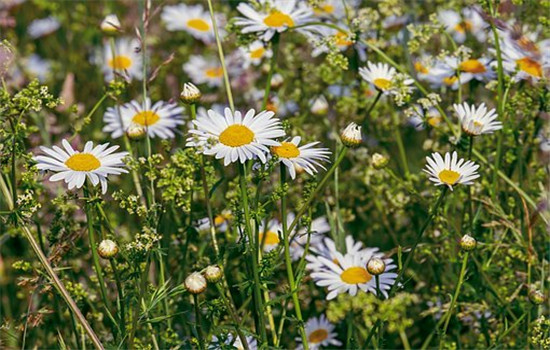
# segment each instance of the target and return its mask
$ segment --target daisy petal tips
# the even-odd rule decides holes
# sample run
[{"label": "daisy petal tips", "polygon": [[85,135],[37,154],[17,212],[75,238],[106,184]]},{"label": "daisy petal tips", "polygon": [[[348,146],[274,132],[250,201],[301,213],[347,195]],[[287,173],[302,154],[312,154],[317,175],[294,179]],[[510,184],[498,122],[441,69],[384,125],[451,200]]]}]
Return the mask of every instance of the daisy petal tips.
[{"label": "daisy petal tips", "polygon": [[462,129],[465,133],[471,136],[476,136],[484,134],[489,134],[495,131],[502,129],[502,123],[497,120],[498,116],[495,109],[488,110],[484,103],[476,107],[465,102],[461,104],[454,104],[453,106],[461,123]]},{"label": "daisy petal tips", "polygon": [[443,158],[439,153],[433,153],[431,157],[426,157],[427,163],[425,169],[422,170],[430,176],[429,180],[433,182],[436,186],[447,185],[452,191],[454,185],[458,184],[469,185],[473,184],[473,180],[477,179],[480,175],[476,170],[480,167],[472,161],[466,161],[463,159],[458,159],[457,151],[452,153],[447,152]]},{"label": "daisy petal tips", "polygon": [[56,146],[49,148],[42,146],[39,148],[46,154],[33,157],[37,164],[37,168],[42,171],[52,171],[56,173],[50,177],[49,181],[55,181],[64,180],[67,185],[69,190],[82,187],[87,177],[94,187],[101,183],[102,193],[105,194],[107,189],[107,179],[108,175],[118,175],[129,172],[124,167],[123,157],[127,156],[128,152],[115,152],[119,146],[113,146],[109,147],[109,143],[93,146],[93,142],[89,141],[85,144],[84,150],[81,152],[74,150],[67,140],[62,141],[63,148]]},{"label": "daisy petal tips", "polygon": [[243,116],[240,111],[232,112],[229,108],[225,108],[224,115],[210,109],[206,115],[201,115],[194,122],[196,129],[190,130],[191,136],[187,140],[187,146],[196,147],[202,154],[215,156],[216,159],[224,159],[225,166],[237,161],[243,163],[256,157],[262,162],[266,162],[270,147],[282,145],[275,139],[285,136],[280,120],[274,117],[274,113],[270,111],[262,111],[256,115],[255,110],[251,109]]}]

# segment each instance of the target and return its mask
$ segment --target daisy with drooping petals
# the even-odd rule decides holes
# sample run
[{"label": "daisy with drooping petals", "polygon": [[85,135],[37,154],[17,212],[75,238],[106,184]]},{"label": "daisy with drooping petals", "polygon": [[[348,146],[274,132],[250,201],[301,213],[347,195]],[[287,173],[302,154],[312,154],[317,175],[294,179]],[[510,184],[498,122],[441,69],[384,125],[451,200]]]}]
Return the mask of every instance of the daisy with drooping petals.
[{"label": "daisy with drooping petals", "polygon": [[274,117],[274,113],[269,111],[262,111],[256,115],[255,110],[251,109],[243,116],[240,111],[233,112],[227,107],[222,115],[212,110],[207,111],[207,115],[198,116],[193,123],[197,128],[189,131],[193,136],[187,139],[187,146],[198,147],[201,152],[206,155],[213,155],[217,159],[223,158],[225,166],[238,160],[243,163],[248,160],[258,157],[264,164],[267,160],[266,155],[269,151],[268,147],[281,145],[275,139],[285,135],[279,119]]},{"label": "daisy with drooping petals", "polygon": [[[313,12],[304,2],[293,0],[260,0],[261,9],[257,10],[249,4],[241,3],[237,6],[237,10],[246,17],[237,17],[235,24],[242,27],[242,33],[259,33],[259,38],[264,41],[269,41],[277,33],[283,32],[290,28],[301,25],[312,18]],[[296,31],[310,36],[315,29],[315,26],[296,29]]]},{"label": "daisy with drooping petals", "polygon": [[296,168],[299,167],[306,171],[308,174],[313,175],[318,171],[316,166],[326,169],[320,162],[327,161],[331,152],[326,148],[313,148],[320,142],[314,142],[298,147],[302,137],[297,136],[288,141],[284,141],[278,146],[271,147],[271,153],[278,156],[280,162],[282,162],[288,169],[292,179],[295,179],[296,175]]},{"label": "daisy with drooping petals", "polygon": [[123,159],[129,152],[119,152],[113,153],[120,147],[116,145],[108,148],[109,143],[102,144],[94,147],[92,141],[87,142],[82,152],[74,150],[67,140],[62,140],[63,149],[57,146],[50,149],[41,145],[40,149],[47,155],[34,156],[34,160],[38,161],[37,168],[40,170],[49,170],[57,173],[48,179],[53,182],[63,180],[68,184],[68,189],[81,188],[87,177],[94,187],[100,182],[102,191],[105,195],[107,188],[107,179],[108,175],[117,175],[128,172],[124,167]]},{"label": "daisy with drooping petals", "polygon": [[467,135],[476,136],[483,134],[490,134],[497,130],[502,129],[502,123],[496,119],[498,116],[495,109],[488,110],[483,102],[477,109],[474,105],[469,105],[465,102],[461,104],[454,104],[453,106],[458,116],[461,123],[462,129]]},{"label": "daisy with drooping petals", "polygon": [[188,62],[183,65],[183,70],[191,79],[195,84],[201,84],[205,83],[211,87],[217,87],[222,85],[223,81],[223,70],[218,60],[212,59],[207,60],[201,56],[197,55],[191,55]]},{"label": "daisy with drooping petals", "polygon": [[447,185],[452,191],[454,185],[459,184],[469,185],[473,184],[473,180],[477,179],[480,175],[476,172],[480,165],[476,165],[473,161],[466,161],[463,159],[458,160],[457,152],[456,151],[451,154],[447,152],[444,159],[439,153],[433,153],[431,157],[426,157],[427,163],[426,168],[422,170],[430,176],[429,180],[435,183],[436,186],[443,185]]},{"label": "daisy with drooping petals", "polygon": [[[367,67],[361,67],[359,70],[360,76],[366,81],[373,85],[377,89],[385,94],[391,94],[395,92],[394,88],[395,80],[394,82],[397,73],[395,68],[389,66],[388,64],[380,63],[375,64],[369,61],[367,63]],[[414,81],[411,79],[405,79],[403,82],[404,85],[411,85]]]},{"label": "daisy with drooping petals", "polygon": [[487,25],[475,8],[464,8],[460,14],[452,10],[443,10],[438,13],[438,18],[457,43],[463,43],[466,39],[467,33],[471,34],[480,42],[485,42],[487,37],[485,30]]},{"label": "daisy with drooping petals", "polygon": [[[328,347],[338,347],[343,344],[336,338],[338,334],[334,331],[336,326],[329,322],[324,314],[319,317],[320,318],[314,317],[308,319],[305,325],[305,330],[307,337],[309,349],[314,350],[320,349],[321,346]],[[297,336],[296,341],[300,344],[297,349],[303,349],[302,338]]]},{"label": "daisy with drooping petals", "polygon": [[540,79],[544,76],[544,70],[550,67],[550,62],[545,62],[540,54],[533,53],[522,49],[516,45],[508,41],[501,41],[501,46],[504,70],[509,74],[514,76],[515,81],[526,79],[532,79],[536,81]]},{"label": "daisy with drooping petals", "polygon": [[[319,268],[313,271],[311,275],[317,285],[323,287],[328,287],[329,292],[326,299],[331,300],[341,293],[348,293],[352,296],[355,296],[359,290],[367,292],[377,293],[376,288],[376,279],[367,271],[366,266],[369,260],[374,256],[382,257],[382,254],[370,251],[363,253],[348,253],[344,255],[338,252],[334,253],[337,259],[338,264],[324,257],[318,257],[322,264]],[[383,259],[386,265],[385,270],[382,274],[378,275],[380,291],[385,297],[389,296],[387,292],[395,282],[397,274],[390,271],[396,268],[391,259]]]},{"label": "daisy with drooping petals", "polygon": [[[169,6],[165,6],[161,14],[161,19],[166,25],[167,30],[172,31],[185,31],[193,36],[193,37],[206,43],[210,43],[214,41],[215,37],[210,14],[206,11],[204,9],[202,5],[187,5],[182,3],[177,5]],[[220,16],[218,14],[216,19],[220,35],[224,35],[220,28],[223,28],[225,20]]]},{"label": "daisy with drooping petals", "polygon": [[123,135],[131,125],[135,124],[144,127],[147,131],[149,137],[159,137],[163,139],[174,138],[175,136],[174,130],[176,130],[179,125],[183,124],[182,113],[183,115],[183,108],[174,103],[169,103],[162,101],[158,101],[153,106],[151,100],[147,98],[144,105],[134,100],[119,107],[111,107],[107,109],[103,119],[106,124],[103,129],[104,132],[109,132],[113,138],[117,138]]},{"label": "daisy with drooping petals", "polygon": [[239,49],[241,53],[243,58],[242,67],[246,69],[251,65],[257,66],[261,63],[264,58],[268,58],[272,57],[272,50],[266,47],[262,41],[256,40],[246,47],[240,47]]},{"label": "daisy with drooping petals", "polygon": [[124,38],[116,39],[114,56],[111,47],[107,42],[104,47],[104,53],[103,70],[106,82],[108,82],[114,79],[115,74],[122,76],[125,80],[130,81],[134,78],[138,80],[142,80],[142,55],[139,51],[140,45],[137,39]]},{"label": "daisy with drooping petals", "polygon": [[31,38],[36,39],[50,34],[54,32],[60,28],[60,22],[55,17],[51,16],[46,18],[34,20],[27,28],[27,32]]}]

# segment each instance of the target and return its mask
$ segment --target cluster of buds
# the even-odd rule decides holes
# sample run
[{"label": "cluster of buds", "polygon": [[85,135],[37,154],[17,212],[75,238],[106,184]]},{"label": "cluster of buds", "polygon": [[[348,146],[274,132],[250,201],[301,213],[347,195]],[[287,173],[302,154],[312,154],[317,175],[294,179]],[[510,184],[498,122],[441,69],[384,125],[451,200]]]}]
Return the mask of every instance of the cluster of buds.
[{"label": "cluster of buds", "polygon": [[185,288],[192,294],[200,294],[205,291],[207,286],[207,282],[211,283],[215,283],[219,282],[222,277],[223,272],[219,266],[215,265],[209,265],[202,273],[198,272],[193,272],[185,279],[184,284]]}]

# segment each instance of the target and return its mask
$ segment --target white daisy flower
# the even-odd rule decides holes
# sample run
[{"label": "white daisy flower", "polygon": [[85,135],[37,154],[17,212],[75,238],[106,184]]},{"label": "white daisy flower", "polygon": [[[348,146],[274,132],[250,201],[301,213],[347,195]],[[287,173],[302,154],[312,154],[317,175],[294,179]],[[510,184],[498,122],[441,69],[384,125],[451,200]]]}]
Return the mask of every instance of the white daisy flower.
[{"label": "white daisy flower", "polygon": [[479,81],[483,81],[487,82],[496,78],[496,74],[492,68],[491,65],[492,60],[485,57],[478,58],[480,59],[471,58],[458,63],[459,62],[453,61],[450,65],[452,69],[460,71],[461,81],[465,81],[463,83],[472,79],[475,79]]},{"label": "white daisy flower", "polygon": [[[320,27],[318,31],[321,38],[325,38],[332,37],[334,45],[337,48],[341,51],[345,51],[349,48],[356,44],[358,51],[362,49],[361,45],[364,45],[360,42],[354,43],[353,36],[348,32],[340,31],[333,28],[327,27]],[[323,40],[319,41],[319,37],[315,36],[310,37],[310,43],[315,47],[311,53],[313,57],[316,57],[323,53],[326,53],[330,51],[329,47]],[[337,24],[342,28],[348,27],[343,23]]]},{"label": "white daisy flower", "polygon": [[[246,17],[237,17],[235,24],[242,27],[242,33],[258,33],[261,40],[270,41],[274,34],[283,32],[290,28],[304,24],[312,19],[313,11],[303,2],[295,0],[260,0],[261,9],[257,10],[247,3],[241,3],[237,6],[237,10]],[[315,27],[298,28],[296,31],[310,36],[316,29]]]},{"label": "white daisy flower", "polygon": [[271,58],[273,53],[271,49],[267,48],[262,41],[257,40],[257,41],[252,42],[249,46],[245,47],[240,47],[239,49],[242,55],[243,60],[242,64],[243,68],[247,69],[252,65],[257,66],[261,63],[264,58]]},{"label": "white daisy flower", "polygon": [[32,39],[36,39],[50,34],[54,32],[60,28],[60,23],[55,17],[51,16],[46,18],[41,19],[37,19],[31,22],[27,29],[27,32]]},{"label": "white daisy flower", "polygon": [[[229,226],[229,222],[233,217],[230,211],[225,210],[218,215],[214,216],[214,222],[217,232],[226,232]],[[198,231],[205,231],[210,230],[210,221],[208,217],[198,220]]]},{"label": "white daisy flower", "polygon": [[463,131],[469,135],[476,136],[483,134],[490,134],[497,130],[502,129],[502,123],[496,119],[498,116],[495,109],[488,110],[483,102],[477,109],[474,105],[469,105],[465,102],[461,104],[454,104],[453,106],[460,120]]},{"label": "white daisy flower", "polygon": [[461,14],[451,10],[444,10],[439,12],[438,15],[439,20],[457,43],[464,43],[468,33],[472,34],[479,42],[485,42],[487,37],[485,29],[487,25],[475,8],[464,8]]},{"label": "white daisy flower", "polygon": [[503,61],[503,67],[506,72],[514,76],[515,81],[527,79],[532,79],[536,81],[544,77],[544,70],[550,68],[550,61],[541,60],[541,56],[522,49],[508,41],[501,41],[501,49]]},{"label": "white daisy flower", "polygon": [[284,141],[278,146],[271,147],[271,153],[278,156],[280,162],[281,162],[288,168],[291,178],[295,180],[296,174],[296,168],[299,167],[306,171],[308,174],[313,175],[318,172],[316,166],[321,168],[326,169],[320,162],[329,160],[329,155],[332,153],[326,148],[313,148],[320,142],[314,142],[298,147],[302,137],[297,136],[288,141]]},{"label": "white daisy flower", "polygon": [[145,127],[150,138],[159,137],[163,139],[174,138],[177,127],[183,124],[183,108],[174,103],[168,103],[163,101],[159,101],[152,105],[151,99],[147,98],[145,102],[145,106],[141,103],[134,100],[121,106],[113,107],[109,107],[106,111],[103,118],[105,125],[102,132],[111,133],[111,137],[117,138],[123,135],[131,125],[135,124]]},{"label": "white daisy flower", "polygon": [[38,161],[37,168],[40,170],[49,170],[57,173],[48,179],[53,182],[63,180],[68,184],[68,189],[81,188],[87,177],[94,187],[99,183],[101,184],[102,192],[105,195],[107,188],[107,179],[108,175],[117,175],[128,172],[124,167],[123,159],[129,152],[120,152],[112,153],[120,147],[116,145],[108,148],[109,143],[102,144],[94,147],[92,141],[87,142],[82,152],[74,150],[67,140],[62,140],[63,149],[57,146],[50,149],[41,145],[40,149],[47,155],[34,156],[34,160]]},{"label": "white daisy flower", "polygon": [[[235,337],[231,334],[228,334],[224,344],[229,345],[239,350],[245,350],[239,336]],[[257,341],[254,337],[250,336],[246,336],[246,340],[248,344],[249,350],[258,350]],[[212,343],[208,347],[209,350],[217,350],[221,348],[219,344],[219,340],[216,336],[212,336]]]},{"label": "white daisy flower", "polygon": [[[383,63],[379,63],[375,64],[369,61],[367,63],[367,67],[361,67],[359,70],[360,76],[366,81],[373,85],[377,89],[385,94],[391,94],[395,92],[394,79],[397,73],[395,68],[391,67],[387,64]],[[414,81],[411,79],[405,79],[403,82],[404,85],[411,85]]]},{"label": "white daisy flower", "polygon": [[34,77],[39,78],[37,79],[41,82],[47,81],[46,80],[50,74],[51,68],[51,64],[49,61],[42,58],[36,54],[32,54],[24,60],[24,65],[25,69],[28,73]]},{"label": "white daisy flower", "polygon": [[[190,34],[195,38],[208,44],[215,40],[215,36],[213,26],[209,12],[204,10],[203,5],[187,5],[182,3],[177,5],[169,6],[165,6],[161,14],[161,19],[166,25],[167,30],[172,31],[184,31]],[[224,33],[222,29],[226,19],[219,15],[218,14],[216,20],[219,30],[219,34],[223,36]]]},{"label": "white daisy flower", "polygon": [[[343,343],[336,338],[338,334],[334,331],[336,326],[329,322],[324,314],[319,317],[312,317],[308,319],[305,325],[305,330],[308,342],[308,348],[312,350],[320,349],[321,346],[326,347],[339,347]],[[295,339],[298,343],[298,349],[303,349],[302,338],[298,337]]]},{"label": "white daisy flower", "polygon": [[121,38],[116,40],[115,45],[115,53],[113,54],[111,47],[107,42],[104,46],[104,50],[103,71],[106,83],[113,80],[116,74],[122,76],[125,80],[130,81],[134,78],[138,80],[142,80],[142,54],[139,52],[140,46],[138,39]]},{"label": "white daisy flower", "polygon": [[[338,251],[336,244],[331,238],[325,237],[326,238],[311,243],[310,249],[313,254],[308,254],[306,257],[307,262],[306,268],[310,270],[317,270],[322,268],[323,264],[318,258],[323,257],[332,261],[337,264],[339,264],[338,257],[336,254]],[[367,253],[371,254],[376,252],[379,248],[364,248],[363,243],[358,241],[355,241],[351,235],[345,237],[345,252],[348,254]]]},{"label": "white daisy flower", "polygon": [[213,155],[217,159],[224,158],[224,165],[226,166],[238,160],[242,163],[257,156],[262,162],[266,163],[266,154],[270,152],[268,147],[281,145],[275,139],[285,135],[279,119],[274,117],[274,112],[263,111],[256,115],[254,109],[249,110],[243,117],[240,111],[233,112],[227,107],[222,115],[210,109],[206,115],[199,116],[193,122],[196,128],[189,131],[193,136],[188,139],[187,146],[199,147],[201,152],[206,155]]},{"label": "white daisy flower", "polygon": [[452,191],[454,185],[459,184],[469,185],[473,184],[473,180],[477,179],[480,175],[476,172],[480,165],[476,165],[473,161],[466,161],[463,159],[458,160],[457,152],[456,151],[451,154],[447,152],[444,159],[439,153],[433,153],[431,157],[426,157],[427,163],[426,168],[422,170],[430,176],[430,181],[434,182],[436,186],[443,185],[447,185]]},{"label": "white daisy flower", "polygon": [[[341,293],[348,293],[352,296],[355,296],[359,290],[376,294],[376,279],[367,271],[366,266],[369,260],[374,256],[383,257],[382,253],[374,253],[372,250],[367,252],[349,253],[343,255],[339,252],[335,252],[338,264],[324,257],[319,257],[319,261],[323,264],[319,268],[313,271],[311,275],[317,285],[323,287],[328,287],[329,292],[326,299],[331,300]],[[390,271],[396,268],[391,259],[383,259],[386,265],[385,272],[379,275],[378,274],[380,291],[386,298],[388,295],[388,291],[394,283],[397,276],[397,274]]]},{"label": "white daisy flower", "polygon": [[183,65],[183,70],[191,79],[195,84],[201,84],[205,83],[211,87],[217,87],[222,85],[223,81],[223,71],[221,65],[217,59],[211,59],[207,60],[199,55],[191,55],[188,62]]},{"label": "white daisy flower", "polygon": [[[330,225],[325,217],[320,217],[315,219],[311,222],[311,226],[309,230],[310,240],[310,247],[314,246],[318,246],[322,244],[323,234],[329,232],[331,229]],[[296,232],[291,240],[290,245],[290,252],[292,260],[296,261],[302,258],[302,256],[306,253],[305,248],[307,243],[308,235],[308,230],[304,227]],[[294,216],[289,213],[288,216],[291,216],[293,222]]]}]

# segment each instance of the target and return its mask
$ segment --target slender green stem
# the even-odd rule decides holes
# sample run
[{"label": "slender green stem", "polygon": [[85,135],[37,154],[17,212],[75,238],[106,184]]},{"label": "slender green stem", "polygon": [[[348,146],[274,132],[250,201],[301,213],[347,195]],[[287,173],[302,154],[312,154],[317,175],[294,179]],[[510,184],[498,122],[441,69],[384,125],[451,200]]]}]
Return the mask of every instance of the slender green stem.
[{"label": "slender green stem", "polygon": [[257,317],[257,331],[260,332],[262,343],[267,345],[267,338],[263,307],[263,302],[260,287],[261,286],[258,267],[258,244],[254,238],[253,231],[251,227],[251,219],[249,209],[248,197],[246,181],[246,165],[239,162],[239,180],[242,199],[242,205],[244,213],[245,228],[249,242],[249,246],[251,251],[251,259],[254,284],[254,299]]},{"label": "slender green stem", "polygon": [[262,106],[262,110],[265,110],[268,102],[271,86],[271,82],[273,74],[275,70],[279,50],[280,36],[277,32],[272,39],[272,49],[273,53],[270,62],[270,69],[267,77]]},{"label": "slender green stem", "polygon": [[405,331],[402,327],[399,331],[400,338],[403,344],[403,348],[406,350],[410,350],[411,348]]},{"label": "slender green stem", "polygon": [[451,301],[451,304],[444,317],[445,320],[440,340],[439,349],[442,350],[448,326],[452,313],[460,292],[461,287],[463,283],[467,265],[469,253],[467,251],[464,255],[461,269],[458,282],[457,283],[454,295]]},{"label": "slender green stem", "polygon": [[382,90],[378,90],[378,92],[374,100],[371,104],[366,112],[363,120],[361,124],[364,127],[370,114],[380,99],[383,93],[383,91]]},{"label": "slender green stem", "polygon": [[249,345],[244,334],[243,333],[240,327],[240,322],[239,317],[231,302],[228,299],[225,294],[224,287],[221,283],[216,283],[217,288],[220,296],[223,302],[226,307],[233,322],[238,336],[242,343],[245,350],[249,350]]},{"label": "slender green stem", "polygon": [[389,293],[390,298],[394,294],[398,286],[402,279],[404,274],[414,255],[416,249],[418,245],[421,240],[424,233],[431,223],[443,201],[444,198],[449,188],[444,187],[438,199],[425,222],[417,234],[416,239],[402,267]]},{"label": "slender green stem", "polygon": [[[468,187],[468,203],[469,223],[469,228],[473,233],[473,206],[472,199],[473,185]],[[474,141],[474,137],[470,135],[469,139],[469,143],[468,160],[471,160]]]},{"label": "slender green stem", "polygon": [[212,0],[208,0],[208,5],[214,31],[220,61],[224,79],[224,82],[228,99],[229,105],[232,111],[235,110],[232,93],[231,86],[229,80],[228,73],[226,67],[223,50],[216,21],[216,17],[213,9]]},{"label": "slender green stem", "polygon": [[117,287],[119,304],[118,307],[120,315],[119,314],[121,324],[122,338],[125,338],[126,328],[125,306],[124,295],[122,285],[119,272],[117,266],[116,261],[113,257],[110,262],[115,278],[116,285]]},{"label": "slender green stem", "polygon": [[295,310],[295,313],[298,320],[298,326],[304,349],[309,350],[308,341],[303,322],[300,303],[298,295],[298,286],[296,285],[292,265],[292,261],[290,256],[289,235],[289,231],[287,230],[286,207],[286,193],[284,190],[286,183],[286,166],[281,163],[280,166],[280,181],[283,192],[281,196],[281,216],[283,236],[285,264]]},{"label": "slender green stem", "polygon": [[396,125],[394,130],[394,134],[398,148],[403,168],[404,175],[407,180],[410,176],[410,173],[408,165],[407,158],[403,142],[399,128],[399,121],[397,116],[394,112],[394,118]]},{"label": "slender green stem", "polygon": [[200,314],[200,308],[197,294],[193,294],[194,305],[195,315],[195,323],[196,327],[199,346],[199,349],[204,349],[204,336],[202,330]]}]

